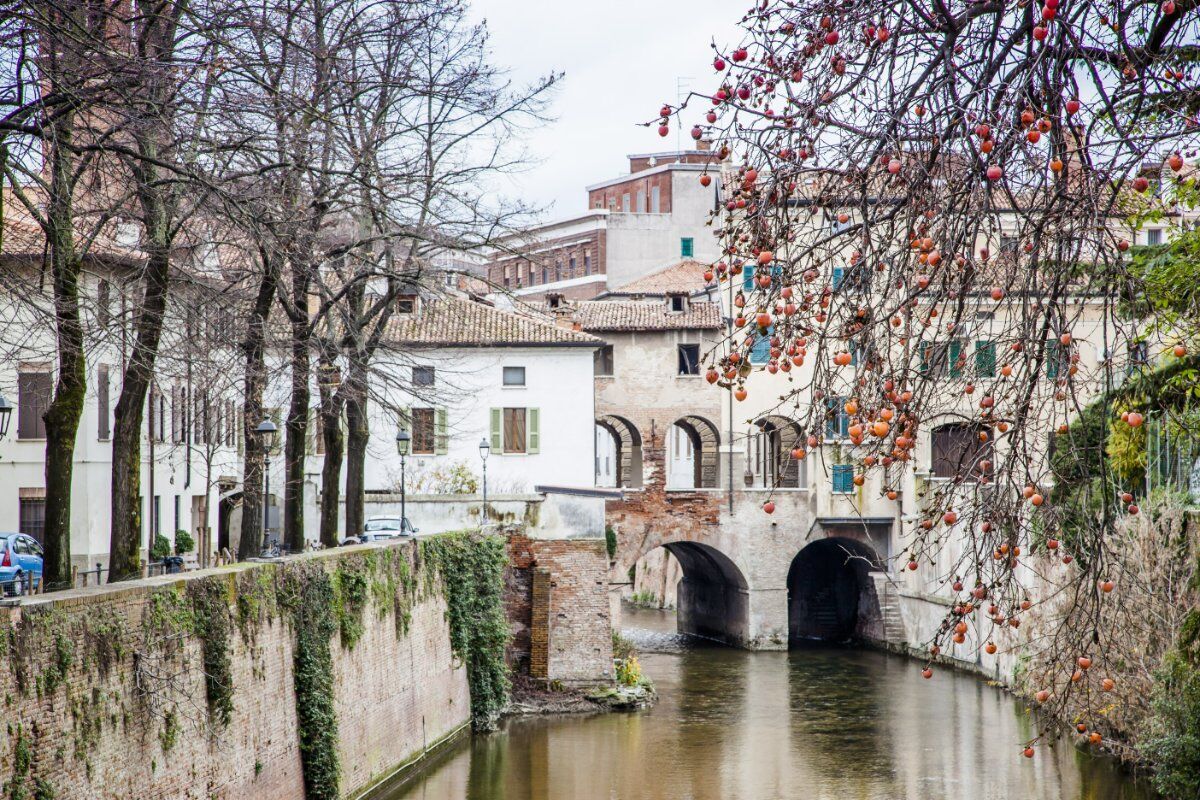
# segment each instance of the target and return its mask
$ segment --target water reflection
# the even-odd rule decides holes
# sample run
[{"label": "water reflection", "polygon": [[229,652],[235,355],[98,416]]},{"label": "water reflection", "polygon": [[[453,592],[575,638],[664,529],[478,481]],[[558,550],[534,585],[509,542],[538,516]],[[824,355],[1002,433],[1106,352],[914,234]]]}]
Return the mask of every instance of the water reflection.
[{"label": "water reflection", "polygon": [[[918,666],[904,659],[873,652],[814,647],[783,653],[752,653],[702,645],[677,652],[644,654],[643,664],[658,686],[662,697],[656,708],[643,713],[508,721],[498,734],[465,740],[385,796],[389,800],[775,800],[1152,800],[1148,790],[1103,760],[1092,758],[1065,743],[1040,751],[1032,761],[1020,757],[1018,745],[1030,732],[1029,712],[1006,695],[972,677],[941,671],[930,681],[921,680]],[[625,622],[661,630],[671,619],[642,613]]]}]

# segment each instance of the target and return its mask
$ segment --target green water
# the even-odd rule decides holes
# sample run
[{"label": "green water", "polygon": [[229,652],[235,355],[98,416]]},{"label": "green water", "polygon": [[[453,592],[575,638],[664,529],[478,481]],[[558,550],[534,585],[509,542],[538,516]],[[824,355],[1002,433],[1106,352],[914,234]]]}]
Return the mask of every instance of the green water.
[{"label": "green water", "polygon": [[[755,653],[698,644],[678,652],[643,654],[643,666],[661,692],[654,708],[638,713],[508,720],[496,734],[460,739],[378,800],[836,800],[1153,800],[1150,790],[1103,759],[1090,756],[1065,741],[1039,749],[1032,761],[1020,755],[1021,743],[1031,735],[1032,723],[1026,707],[975,677],[940,670],[932,680],[922,680],[919,665],[902,658],[871,651],[818,647],[782,653]],[[674,623],[664,612],[640,612],[624,620],[627,625],[660,630]]]}]

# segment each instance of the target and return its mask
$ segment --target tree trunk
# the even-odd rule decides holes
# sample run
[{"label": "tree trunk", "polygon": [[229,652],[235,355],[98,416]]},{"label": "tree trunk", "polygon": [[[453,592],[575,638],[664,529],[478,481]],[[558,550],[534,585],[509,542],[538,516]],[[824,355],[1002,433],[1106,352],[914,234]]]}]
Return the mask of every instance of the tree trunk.
[{"label": "tree trunk", "polygon": [[286,423],[284,494],[284,522],[283,539],[289,550],[298,551],[304,550],[305,540],[303,497],[309,409],[311,395],[309,383],[311,358],[309,348],[307,312],[303,304],[307,302],[307,283],[296,287],[292,297],[298,311],[304,311],[302,320],[292,320],[291,385],[291,400]]},{"label": "tree trunk", "polygon": [[[115,420],[112,443],[110,561],[109,582],[132,579],[140,576],[141,515],[140,450],[143,416],[148,392],[151,385],[168,295],[170,258],[168,247],[161,244],[163,237],[150,248],[144,275],[145,289],[136,324],[135,346],[123,374],[121,391],[114,413]],[[165,223],[158,214],[150,214],[160,222]]]},{"label": "tree trunk", "polygon": [[243,439],[245,443],[243,467],[243,496],[241,526],[238,550],[238,560],[245,560],[260,552],[262,541],[264,454],[255,429],[263,414],[262,400],[267,376],[265,361],[265,337],[277,279],[271,259],[263,255],[263,272],[254,306],[248,321],[246,337],[243,347],[245,358],[245,391],[243,401]]},{"label": "tree trunk", "polygon": [[344,401],[341,393],[321,388],[321,399],[322,437],[324,446],[324,460],[322,471],[320,522],[320,542],[327,547],[337,546],[339,542],[338,514],[340,499],[340,477],[344,452],[344,438],[341,425]]},{"label": "tree trunk", "polygon": [[46,454],[45,465],[46,511],[44,541],[43,585],[50,589],[71,588],[71,502],[74,450],[86,393],[86,365],[79,305],[79,279],[81,264],[75,249],[72,201],[72,171],[74,161],[67,148],[71,134],[69,116],[55,128],[51,162],[51,187],[47,215],[57,334],[58,374],[53,398],[44,416],[46,428]]},{"label": "tree trunk", "polygon": [[357,535],[363,531],[365,520],[365,463],[369,439],[366,378],[365,369],[352,363],[350,367],[350,381],[345,406],[348,431],[347,442],[347,463],[345,513],[347,535]]}]

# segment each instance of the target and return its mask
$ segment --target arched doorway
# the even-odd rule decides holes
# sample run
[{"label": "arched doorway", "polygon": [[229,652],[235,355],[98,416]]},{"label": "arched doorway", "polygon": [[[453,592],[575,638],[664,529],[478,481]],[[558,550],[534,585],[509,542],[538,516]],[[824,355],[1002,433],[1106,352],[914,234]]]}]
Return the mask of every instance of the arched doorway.
[{"label": "arched doorway", "polygon": [[711,546],[693,542],[678,542],[662,545],[679,563],[682,570],[682,577],[677,586],[677,622],[679,631],[736,646],[744,646],[749,640],[749,596],[748,585],[741,571],[731,559]]},{"label": "arched doorway", "polygon": [[810,640],[843,641],[858,639],[882,639],[882,616],[872,573],[883,571],[882,560],[874,549],[865,543],[845,537],[832,537],[812,542],[800,551],[792,561],[787,580],[788,592],[789,644]]},{"label": "arched doorway", "polygon": [[626,488],[639,488],[643,485],[642,470],[642,440],[636,427],[627,419],[614,415],[606,415],[596,420],[596,485]]},{"label": "arched doorway", "polygon": [[704,418],[693,414],[676,420],[669,430],[666,445],[667,487],[674,489],[701,488],[715,488],[719,486],[719,451],[720,437],[715,424]]}]

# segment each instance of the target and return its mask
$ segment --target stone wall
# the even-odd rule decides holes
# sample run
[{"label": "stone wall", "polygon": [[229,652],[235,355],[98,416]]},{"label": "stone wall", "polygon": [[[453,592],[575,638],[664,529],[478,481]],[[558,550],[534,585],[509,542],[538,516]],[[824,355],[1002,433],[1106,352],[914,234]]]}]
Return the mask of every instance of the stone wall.
[{"label": "stone wall", "polygon": [[[412,542],[389,547],[366,546],[295,557],[276,564],[249,564],[30,598],[15,607],[0,608],[0,684],[6,688],[5,728],[0,734],[0,782],[5,797],[104,798],[284,798],[353,797],[465,726],[471,717],[466,673],[453,656],[440,582],[421,561]],[[341,774],[331,782],[330,764],[336,762]]]}]

